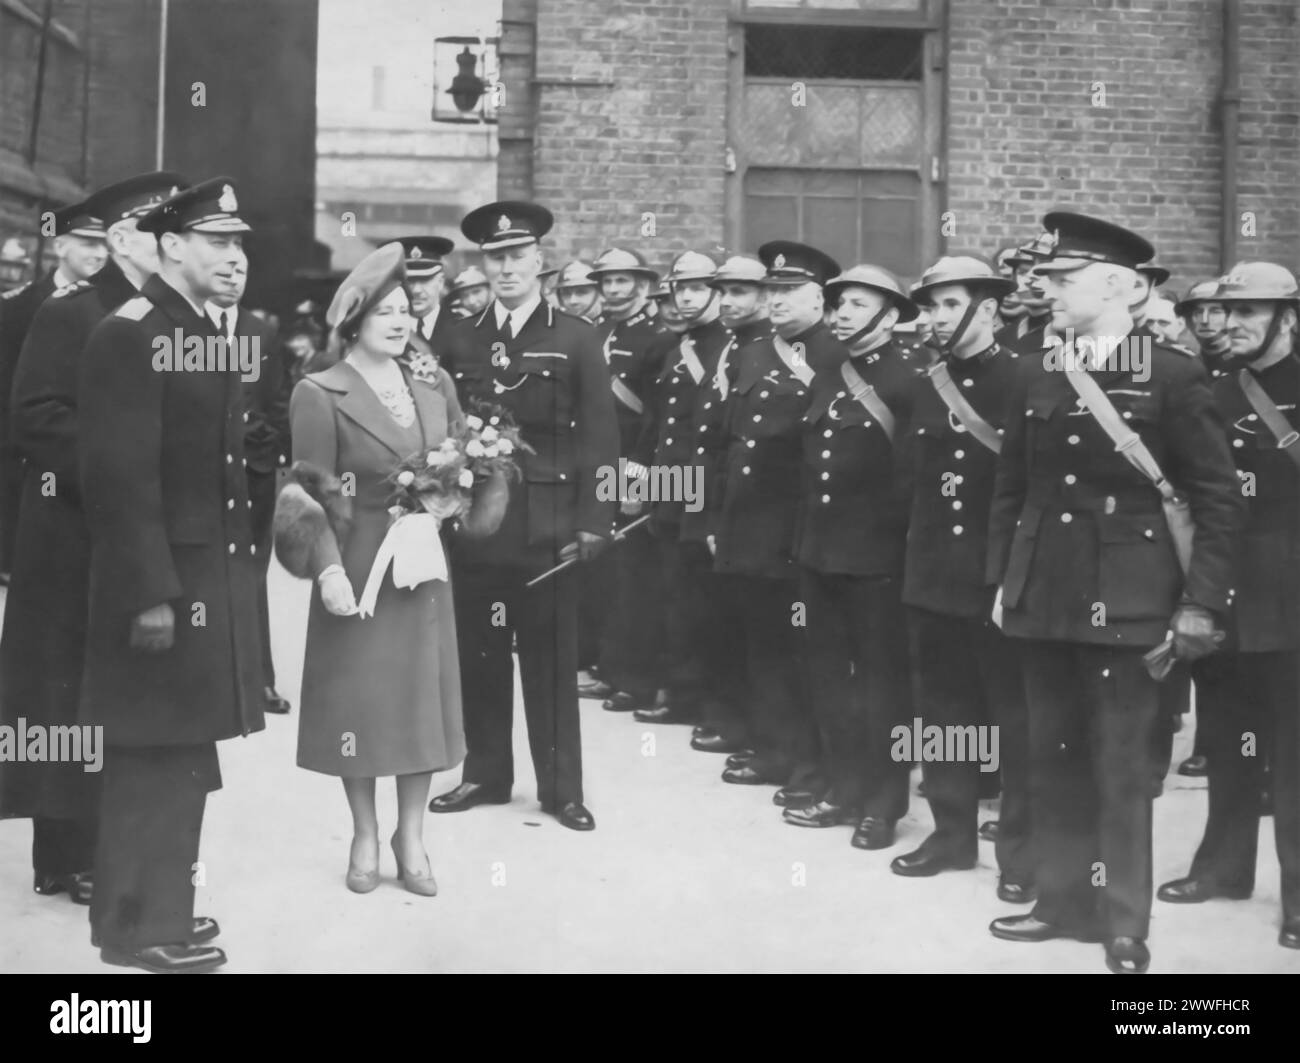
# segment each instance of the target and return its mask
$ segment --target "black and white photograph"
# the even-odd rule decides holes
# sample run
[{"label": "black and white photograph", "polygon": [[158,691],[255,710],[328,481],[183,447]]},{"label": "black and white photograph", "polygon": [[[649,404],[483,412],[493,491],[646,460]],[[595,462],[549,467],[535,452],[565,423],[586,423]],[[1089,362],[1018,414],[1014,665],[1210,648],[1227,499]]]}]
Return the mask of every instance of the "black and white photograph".
[{"label": "black and white photograph", "polygon": [[[38,1028],[148,1041],[149,1018],[107,1005],[169,983],[74,980],[123,974],[554,974],[1157,975],[1098,989],[1087,1029],[1110,1038],[1250,1039],[1264,1030],[1272,976],[1300,972],[1300,4],[1267,0],[0,0],[0,974],[39,975]],[[996,1029],[1023,989],[964,981],[948,987]],[[891,981],[885,1007],[957,1037],[909,980]]]}]

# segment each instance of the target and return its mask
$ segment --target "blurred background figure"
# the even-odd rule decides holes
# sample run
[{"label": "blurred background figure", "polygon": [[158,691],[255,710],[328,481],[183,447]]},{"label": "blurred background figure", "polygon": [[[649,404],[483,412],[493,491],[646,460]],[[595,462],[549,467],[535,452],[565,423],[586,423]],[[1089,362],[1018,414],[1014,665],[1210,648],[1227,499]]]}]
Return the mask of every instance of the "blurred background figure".
[{"label": "blurred background figure", "polygon": [[1175,303],[1163,296],[1157,295],[1149,298],[1146,309],[1147,326],[1156,337],[1164,342],[1181,345],[1184,331],[1184,324],[1175,311]]},{"label": "blurred background figure", "polygon": [[448,291],[451,312],[458,318],[474,316],[482,312],[490,300],[490,289],[486,276],[477,268],[469,267],[456,276]]},{"label": "blurred background figure", "polygon": [[555,295],[560,308],[594,324],[599,317],[602,309],[599,286],[589,277],[592,266],[579,260],[573,260],[566,264],[559,272],[555,280]]}]

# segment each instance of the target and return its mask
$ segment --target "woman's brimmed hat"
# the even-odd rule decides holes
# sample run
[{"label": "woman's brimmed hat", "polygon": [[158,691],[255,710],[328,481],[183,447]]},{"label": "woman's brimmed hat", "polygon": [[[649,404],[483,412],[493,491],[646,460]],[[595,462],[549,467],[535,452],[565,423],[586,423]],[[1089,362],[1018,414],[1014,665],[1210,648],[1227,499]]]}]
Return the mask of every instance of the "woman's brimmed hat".
[{"label": "woman's brimmed hat", "polygon": [[405,252],[399,241],[384,245],[369,254],[341,281],[326,313],[326,319],[336,334],[347,333],[376,305],[395,289],[401,286],[405,279]]}]

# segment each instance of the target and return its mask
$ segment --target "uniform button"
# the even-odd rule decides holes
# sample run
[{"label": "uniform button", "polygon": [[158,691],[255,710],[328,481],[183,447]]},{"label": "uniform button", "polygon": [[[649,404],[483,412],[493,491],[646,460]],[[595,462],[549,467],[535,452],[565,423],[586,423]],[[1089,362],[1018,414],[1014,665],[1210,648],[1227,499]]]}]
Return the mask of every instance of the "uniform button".
[{"label": "uniform button", "polygon": [[871,427],[872,422],[868,420],[864,420],[863,425],[863,427]]},{"label": "uniform button", "polygon": [[827,429],[829,430],[824,431],[824,438],[830,439],[833,434],[833,430]]},{"label": "uniform button", "polygon": [[228,499],[228,509],[233,510],[235,503],[235,499]]},{"label": "uniform button", "polygon": [[1077,477],[1073,474],[1065,474],[1064,480],[1067,485],[1074,485],[1077,481]]},{"label": "uniform button", "polygon": [[242,416],[243,422],[246,423],[249,421],[249,413],[245,412]]},{"label": "uniform button", "polygon": [[960,460],[964,458],[964,450],[959,449],[954,452],[954,459]]},{"label": "uniform button", "polygon": [[755,440],[751,439],[746,441],[746,446],[749,448],[754,448],[756,444],[755,445]]},{"label": "uniform button", "polygon": [[250,555],[256,555],[256,549],[255,544],[250,544]]},{"label": "uniform button", "polygon": [[837,398],[845,398],[847,394],[845,391],[839,391],[837,394]]},{"label": "uniform button", "polygon": [[916,434],[921,435],[925,434],[925,430],[922,426],[920,429],[919,427]]},{"label": "uniform button", "polygon": [[1123,419],[1127,420],[1131,420],[1132,416],[1131,411],[1123,411],[1122,414]]},{"label": "uniform button", "polygon": [[676,419],[670,416],[667,420],[667,424],[672,425],[676,423]]},{"label": "uniform button", "polygon": [[1143,535],[1148,539],[1154,539],[1154,534],[1153,530],[1148,528],[1144,530]]},{"label": "uniform button", "polygon": [[1066,512],[1062,513],[1060,519],[1062,523],[1068,523],[1072,522],[1073,518],[1072,513]]},{"label": "uniform button", "polygon": [[1244,446],[1244,442],[1239,438],[1234,438],[1231,444],[1235,447],[1240,448]]},{"label": "uniform button", "polygon": [[548,370],[544,370],[542,374],[544,378],[545,377],[550,377],[552,372]]},{"label": "uniform button", "polygon": [[1247,415],[1247,420],[1253,422],[1257,420],[1257,415],[1254,413],[1250,413],[1252,414]]},{"label": "uniform button", "polygon": [[829,480],[831,474],[827,471],[821,474],[821,479],[825,481],[825,480]]},{"label": "uniform button", "polygon": [[567,478],[567,474],[565,473],[560,473],[559,476],[560,480],[566,480]]},{"label": "uniform button", "polygon": [[672,445],[673,441],[671,438],[667,438],[665,442],[666,445]]},{"label": "uniform button", "polygon": [[742,467],[742,473],[745,475],[749,475],[751,470],[749,466]]},{"label": "uniform button", "polygon": [[671,404],[676,402],[676,396],[670,396],[668,402]]},{"label": "uniform button", "polygon": [[760,422],[762,418],[760,414],[755,414],[753,418],[754,422]]},{"label": "uniform button", "polygon": [[962,380],[962,386],[970,388],[969,387],[973,386],[973,379],[967,378]]},{"label": "uniform button", "polygon": [[700,446],[697,450],[698,455],[699,454],[704,454],[704,448]]},{"label": "uniform button", "polygon": [[235,554],[237,548],[235,543],[230,543],[228,546],[228,551],[231,555]]},{"label": "uniform button", "polygon": [[830,495],[826,494],[821,497],[822,504],[828,504],[830,500]]},{"label": "uniform button", "polygon": [[831,456],[831,452],[829,449],[822,452],[822,459],[829,459]]},{"label": "uniform button", "polygon": [[711,400],[710,402],[706,402],[704,405],[704,409],[711,409],[712,404]]},{"label": "uniform button", "polygon": [[769,397],[769,393],[770,392],[764,391],[760,393],[760,398],[765,398]]},{"label": "uniform button", "polygon": [[253,506],[253,502],[252,502],[251,498],[247,500],[247,508],[251,510]]},{"label": "uniform button", "polygon": [[1071,445],[1077,445],[1080,441],[1080,437],[1076,435],[1072,435],[1068,437],[1067,442]]},{"label": "uniform button", "polygon": [[227,456],[227,464],[233,464],[233,455],[228,453]]},{"label": "uniform button", "polygon": [[243,458],[241,461],[242,466],[246,468],[248,464],[247,459]]},{"label": "uniform button", "polygon": [[954,535],[962,535],[964,530],[963,526],[959,525],[954,525],[952,529]]},{"label": "uniform button", "polygon": [[958,485],[964,484],[964,476],[959,474],[954,477],[953,482]]},{"label": "uniform button", "polygon": [[962,506],[962,502],[958,500],[952,503],[952,508],[955,512],[961,510]]}]

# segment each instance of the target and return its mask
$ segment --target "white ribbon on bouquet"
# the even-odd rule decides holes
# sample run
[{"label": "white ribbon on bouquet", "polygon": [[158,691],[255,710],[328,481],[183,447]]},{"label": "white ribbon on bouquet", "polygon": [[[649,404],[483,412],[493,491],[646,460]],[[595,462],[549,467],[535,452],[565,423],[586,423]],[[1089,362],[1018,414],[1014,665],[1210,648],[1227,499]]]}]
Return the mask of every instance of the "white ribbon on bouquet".
[{"label": "white ribbon on bouquet", "polygon": [[408,513],[399,517],[391,524],[375,558],[358,605],[358,613],[363,619],[372,616],[384,577],[391,562],[394,585],[400,589],[410,589],[430,580],[448,580],[447,562],[439,532],[442,519],[430,513]]}]

